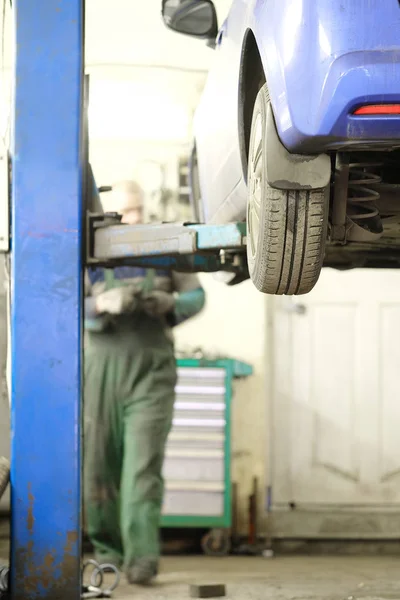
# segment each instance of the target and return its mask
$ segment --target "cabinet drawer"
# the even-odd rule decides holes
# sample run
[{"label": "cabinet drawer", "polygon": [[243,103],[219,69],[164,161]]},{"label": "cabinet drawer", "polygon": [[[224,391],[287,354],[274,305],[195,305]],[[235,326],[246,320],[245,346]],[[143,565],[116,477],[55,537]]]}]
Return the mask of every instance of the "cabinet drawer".
[{"label": "cabinet drawer", "polygon": [[222,516],[224,512],[224,492],[213,492],[181,490],[167,490],[164,498],[163,515],[176,516]]},{"label": "cabinet drawer", "polygon": [[164,478],[170,481],[176,480],[185,481],[201,481],[224,482],[224,458],[222,452],[219,457],[207,457],[199,456],[195,457],[175,456],[170,456],[167,454],[164,464]]}]

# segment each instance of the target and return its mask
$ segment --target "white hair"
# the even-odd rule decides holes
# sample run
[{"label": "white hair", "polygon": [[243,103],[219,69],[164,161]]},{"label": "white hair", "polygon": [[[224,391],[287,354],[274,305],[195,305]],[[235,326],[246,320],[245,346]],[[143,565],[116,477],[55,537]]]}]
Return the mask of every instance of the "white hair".
[{"label": "white hair", "polygon": [[142,208],[144,203],[144,193],[142,188],[136,181],[130,180],[123,181],[120,181],[112,185],[111,200],[111,207],[117,212],[122,212],[131,209]]}]

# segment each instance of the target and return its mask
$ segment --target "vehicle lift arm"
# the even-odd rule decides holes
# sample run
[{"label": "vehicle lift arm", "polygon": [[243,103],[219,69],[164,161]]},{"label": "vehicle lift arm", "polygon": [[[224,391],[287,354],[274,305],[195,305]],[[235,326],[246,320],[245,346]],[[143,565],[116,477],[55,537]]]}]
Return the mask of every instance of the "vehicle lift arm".
[{"label": "vehicle lift arm", "polygon": [[233,223],[224,225],[172,224],[166,223],[134,226],[121,224],[117,214],[95,215],[87,212],[87,246],[86,261],[88,265],[110,267],[123,265],[140,266],[150,268],[170,269],[183,272],[208,272],[227,271],[235,274],[234,282],[248,278],[247,264],[245,255],[246,233],[246,223]]},{"label": "vehicle lift arm", "polygon": [[84,0],[14,0],[16,35],[15,93],[13,116],[11,162],[12,166],[11,251],[11,440],[11,565],[9,588],[11,600],[43,599],[72,600],[81,597],[81,456],[82,308],[84,263],[101,265],[136,264],[192,271],[230,270],[245,278],[245,230],[243,224],[223,226],[163,225],[134,228],[120,224],[117,215],[86,215],[84,184],[87,161],[81,134],[85,132],[83,60]]}]

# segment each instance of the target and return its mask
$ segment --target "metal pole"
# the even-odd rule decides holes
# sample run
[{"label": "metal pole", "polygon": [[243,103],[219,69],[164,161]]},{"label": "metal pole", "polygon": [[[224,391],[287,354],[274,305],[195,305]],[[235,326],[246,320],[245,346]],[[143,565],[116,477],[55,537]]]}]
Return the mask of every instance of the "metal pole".
[{"label": "metal pole", "polygon": [[16,27],[15,109],[13,127],[12,174],[12,301],[11,327],[12,345],[12,496],[11,595],[13,599],[45,598],[72,600],[80,596],[80,447],[81,331],[81,312],[82,160],[81,139],[83,64],[83,22],[84,0],[14,0]]}]

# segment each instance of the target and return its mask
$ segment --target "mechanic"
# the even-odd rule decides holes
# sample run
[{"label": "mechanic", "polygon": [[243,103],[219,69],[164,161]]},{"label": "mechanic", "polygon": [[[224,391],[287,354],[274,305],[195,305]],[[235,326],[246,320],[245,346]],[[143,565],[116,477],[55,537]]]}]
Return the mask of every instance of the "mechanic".
[{"label": "mechanic", "polygon": [[[205,294],[196,275],[128,267],[118,267],[113,269],[91,268],[85,275],[85,304],[84,491],[86,526],[98,562],[123,566],[129,583],[148,584],[157,573],[160,550],[159,543],[159,526],[163,493],[162,469],[166,442],[172,421],[176,378],[176,366],[171,328],[198,313],[204,305]],[[123,223],[138,224],[143,221],[143,192],[134,181],[126,181],[112,186],[112,209],[121,214]]]}]

